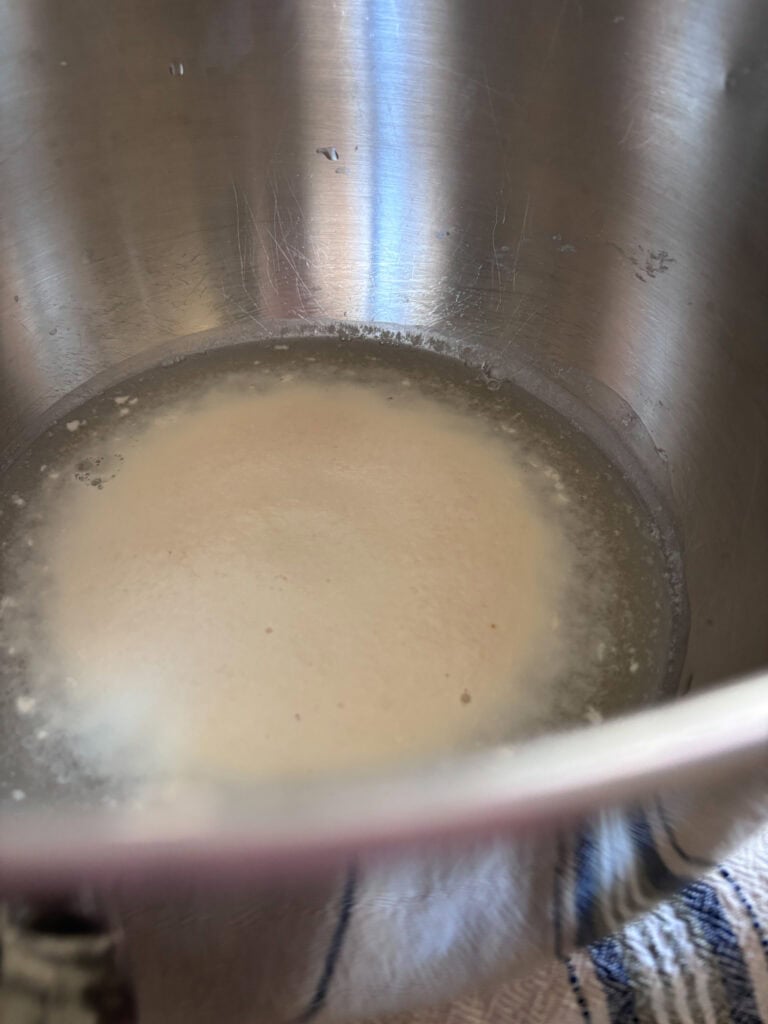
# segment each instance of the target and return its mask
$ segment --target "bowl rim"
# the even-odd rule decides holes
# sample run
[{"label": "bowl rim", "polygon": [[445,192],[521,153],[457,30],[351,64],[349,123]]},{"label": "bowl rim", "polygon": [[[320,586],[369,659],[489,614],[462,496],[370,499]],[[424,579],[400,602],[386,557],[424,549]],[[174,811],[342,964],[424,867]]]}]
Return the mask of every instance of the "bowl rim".
[{"label": "bowl rim", "polygon": [[171,802],[147,808],[77,811],[36,808],[0,808],[0,883],[3,889],[96,880],[167,881],[179,876],[197,876],[208,883],[314,871],[369,852],[453,839],[475,840],[502,832],[509,838],[554,830],[564,821],[602,808],[654,795],[666,785],[676,788],[695,780],[697,785],[732,771],[736,784],[764,760],[768,746],[768,669],[700,694],[600,723],[459,757],[427,768],[341,782],[330,780],[275,789],[194,790]]}]

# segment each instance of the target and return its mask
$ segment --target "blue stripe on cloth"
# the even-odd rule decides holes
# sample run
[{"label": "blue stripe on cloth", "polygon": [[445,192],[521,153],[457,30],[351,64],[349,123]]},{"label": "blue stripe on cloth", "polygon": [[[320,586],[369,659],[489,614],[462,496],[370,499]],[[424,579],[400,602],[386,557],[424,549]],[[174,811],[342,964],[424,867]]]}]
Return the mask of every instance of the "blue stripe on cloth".
[{"label": "blue stripe on cloth", "polygon": [[721,866],[718,872],[723,879],[727,882],[734,892],[737,898],[749,917],[752,927],[758,938],[764,952],[768,959],[768,942],[756,912],[752,903],[746,895],[742,887],[731,872],[726,867]]},{"label": "blue stripe on cloth", "polygon": [[611,1024],[638,1024],[633,986],[625,963],[621,946],[613,937],[607,937],[589,947],[589,952],[596,974],[605,994]]},{"label": "blue stripe on cloth", "polygon": [[585,997],[582,989],[574,963],[570,958],[564,958],[563,962],[566,969],[569,984],[585,1024],[592,1024],[592,1017]]},{"label": "blue stripe on cloth", "polygon": [[704,881],[690,883],[682,892],[680,898],[698,923],[718,969],[728,1003],[732,1024],[761,1024],[749,973],[742,951],[714,889]]},{"label": "blue stripe on cloth", "polygon": [[302,1024],[314,1018],[324,1007],[338,962],[354,907],[357,887],[357,871],[355,865],[351,865],[347,873],[340,902],[337,920],[325,958],[322,971],[314,993],[306,1009],[296,1020]]},{"label": "blue stripe on cloth", "polygon": [[656,847],[650,825],[646,816],[642,811],[636,810],[630,818],[630,830],[636,849],[640,865],[643,875],[658,892],[668,894],[678,889],[684,880],[673,872],[663,860]]},{"label": "blue stripe on cloth", "polygon": [[576,942],[577,946],[586,946],[596,938],[595,915],[595,900],[599,893],[599,880],[597,866],[597,846],[591,828],[587,827],[578,835],[575,852],[575,873],[576,877],[575,888]]},{"label": "blue stripe on cloth", "polygon": [[557,839],[557,850],[554,870],[552,907],[553,911],[554,948],[556,958],[564,965],[570,988],[585,1024],[592,1024],[592,1019],[587,1001],[581,986],[574,962],[564,954],[563,927],[564,907],[566,888],[566,867],[568,859],[567,843],[561,832]]},{"label": "blue stripe on cloth", "polygon": [[565,885],[564,873],[566,858],[566,844],[562,834],[557,835],[557,849],[554,869],[552,902],[553,910],[553,941],[555,957],[560,960],[564,960],[564,946],[562,930],[563,918],[564,889]]},{"label": "blue stripe on cloth", "polygon": [[656,806],[658,817],[664,831],[668,843],[680,859],[700,870],[711,870],[716,866],[715,862],[691,854],[685,851],[681,846],[674,830],[670,822],[665,808],[660,798],[656,802]]}]

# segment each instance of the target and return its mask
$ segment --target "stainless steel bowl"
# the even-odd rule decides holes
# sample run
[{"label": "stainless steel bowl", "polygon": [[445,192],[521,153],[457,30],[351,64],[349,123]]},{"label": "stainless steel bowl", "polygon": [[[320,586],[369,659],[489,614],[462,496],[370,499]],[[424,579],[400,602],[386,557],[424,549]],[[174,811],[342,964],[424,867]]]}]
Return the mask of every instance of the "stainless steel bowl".
[{"label": "stainless steel bowl", "polygon": [[[497,751],[437,773],[355,785],[254,809],[206,807],[182,821],[87,819],[63,833],[56,858],[49,852],[50,818],[0,824],[0,865],[5,885],[128,871],[147,877],[179,866],[238,866],[248,873],[379,843],[520,824],[550,827],[562,814],[645,792],[665,780],[749,767],[763,755],[768,729],[768,266],[768,9],[756,0],[644,0],[543,0],[535,4],[486,0],[283,0],[154,0],[106,7],[81,0],[4,0],[0,6],[0,254],[0,429],[7,454],[30,438],[51,406],[94,377],[167,346],[198,347],[209,339],[262,337],[285,330],[327,333],[343,325],[400,330],[463,352],[498,375],[553,383],[591,416],[618,453],[640,462],[683,538],[691,626],[681,688],[721,687],[713,694],[584,733],[548,738],[512,753]],[[749,685],[730,682],[756,672]]]}]

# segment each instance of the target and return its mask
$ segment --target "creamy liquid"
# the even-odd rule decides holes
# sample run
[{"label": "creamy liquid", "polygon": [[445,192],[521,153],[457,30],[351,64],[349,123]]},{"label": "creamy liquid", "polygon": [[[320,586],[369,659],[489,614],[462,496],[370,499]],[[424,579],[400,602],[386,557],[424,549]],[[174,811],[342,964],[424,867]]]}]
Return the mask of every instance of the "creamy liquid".
[{"label": "creamy liquid", "polygon": [[524,698],[530,674],[545,651],[551,663],[553,628],[566,570],[563,539],[539,506],[502,444],[426,399],[399,408],[380,393],[355,385],[329,386],[287,385],[267,395],[219,393],[148,428],[126,455],[120,473],[106,488],[75,488],[56,511],[55,539],[50,548],[52,589],[44,612],[51,643],[79,700],[121,703],[128,693],[141,724],[188,771],[291,772],[418,753],[435,745],[451,745],[509,703]]},{"label": "creamy liquid", "polygon": [[[546,715],[565,683],[584,710],[608,660],[619,658],[629,676],[641,666],[634,643],[624,651],[609,618],[625,598],[612,549],[624,536],[599,537],[578,488],[567,486],[560,471],[512,436],[525,424],[498,421],[383,372],[357,382],[355,374],[323,373],[307,363],[304,373],[232,375],[141,407],[130,389],[111,395],[109,422],[94,426],[84,414],[72,414],[51,433],[65,439],[69,453],[54,466],[41,465],[45,484],[23,514],[29,521],[16,538],[17,587],[5,616],[3,641],[25,652],[25,676],[16,702],[21,717],[34,718],[42,745],[61,735],[96,770],[118,776],[264,778],[372,765],[500,741]],[[638,515],[629,502],[619,523]],[[642,672],[660,670],[643,659]]]}]

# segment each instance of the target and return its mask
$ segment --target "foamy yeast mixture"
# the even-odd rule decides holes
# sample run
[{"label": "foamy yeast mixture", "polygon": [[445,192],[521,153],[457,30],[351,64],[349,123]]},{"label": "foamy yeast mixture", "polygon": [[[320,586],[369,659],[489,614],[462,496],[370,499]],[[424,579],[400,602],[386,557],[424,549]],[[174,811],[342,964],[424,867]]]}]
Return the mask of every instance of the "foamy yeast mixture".
[{"label": "foamy yeast mixture", "polygon": [[71,486],[60,494],[46,529],[50,585],[41,616],[50,650],[66,676],[70,700],[104,728],[140,735],[143,756],[176,772],[268,775],[337,768],[450,749],[470,738],[491,737],[515,706],[522,712],[556,674],[561,660],[557,627],[569,559],[562,535],[504,445],[482,423],[423,396],[394,402],[386,389],[343,384],[287,383],[263,392],[220,388],[151,422],[123,451],[118,474],[102,487]]}]

